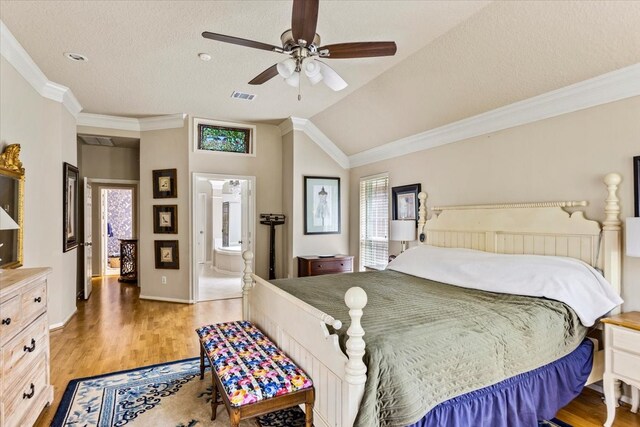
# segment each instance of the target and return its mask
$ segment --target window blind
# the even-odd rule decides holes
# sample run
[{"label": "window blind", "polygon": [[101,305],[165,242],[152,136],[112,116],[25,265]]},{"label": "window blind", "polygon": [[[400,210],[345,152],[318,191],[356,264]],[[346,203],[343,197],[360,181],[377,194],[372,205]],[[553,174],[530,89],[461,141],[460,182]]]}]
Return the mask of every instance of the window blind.
[{"label": "window blind", "polygon": [[360,270],[362,271],[367,266],[381,268],[387,265],[388,259],[388,244],[389,180],[387,175],[378,175],[373,177],[363,178],[360,182]]}]

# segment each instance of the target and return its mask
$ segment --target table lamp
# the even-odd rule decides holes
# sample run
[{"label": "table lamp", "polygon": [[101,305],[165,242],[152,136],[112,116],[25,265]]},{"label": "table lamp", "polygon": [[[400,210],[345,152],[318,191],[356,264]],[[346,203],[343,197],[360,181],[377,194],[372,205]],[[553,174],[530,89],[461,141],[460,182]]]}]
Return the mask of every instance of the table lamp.
[{"label": "table lamp", "polygon": [[402,245],[402,252],[406,251],[406,246],[408,241],[412,241],[416,240],[416,225],[415,220],[391,220],[390,223],[390,240],[395,241],[401,241]]},{"label": "table lamp", "polygon": [[626,219],[626,233],[625,237],[626,247],[626,256],[631,257],[640,257],[640,217],[631,217]]},{"label": "table lamp", "polygon": [[[4,209],[0,207],[0,230],[12,230],[19,229],[19,226]],[[0,247],[4,246],[4,242],[0,242]],[[0,258],[0,263],[2,262],[2,258]]]}]

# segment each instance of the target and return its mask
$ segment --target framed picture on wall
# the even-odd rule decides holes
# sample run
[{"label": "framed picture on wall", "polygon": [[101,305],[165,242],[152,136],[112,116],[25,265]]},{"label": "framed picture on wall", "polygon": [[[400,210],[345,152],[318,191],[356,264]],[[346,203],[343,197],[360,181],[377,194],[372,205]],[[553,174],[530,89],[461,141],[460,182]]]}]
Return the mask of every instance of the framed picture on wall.
[{"label": "framed picture on wall", "polygon": [[155,234],[178,234],[178,228],[177,205],[153,205],[153,228]]},{"label": "framed picture on wall", "polygon": [[634,180],[635,208],[635,216],[640,218],[640,156],[636,156],[633,160],[634,168]]},{"label": "framed picture on wall", "polygon": [[415,220],[417,225],[419,202],[418,195],[421,190],[421,184],[415,184],[393,187],[392,188],[392,220]]},{"label": "framed picture on wall", "polygon": [[78,246],[78,189],[79,173],[78,168],[65,162],[63,164],[63,252],[68,252]]},{"label": "framed picture on wall", "polygon": [[153,170],[153,199],[162,198],[177,198],[177,169],[165,169],[163,170]]},{"label": "framed picture on wall", "polygon": [[177,240],[154,240],[155,250],[155,269],[179,269],[179,249]]},{"label": "framed picture on wall", "polygon": [[340,177],[326,177],[304,176],[304,235],[321,234],[338,234],[341,232],[340,193]]}]

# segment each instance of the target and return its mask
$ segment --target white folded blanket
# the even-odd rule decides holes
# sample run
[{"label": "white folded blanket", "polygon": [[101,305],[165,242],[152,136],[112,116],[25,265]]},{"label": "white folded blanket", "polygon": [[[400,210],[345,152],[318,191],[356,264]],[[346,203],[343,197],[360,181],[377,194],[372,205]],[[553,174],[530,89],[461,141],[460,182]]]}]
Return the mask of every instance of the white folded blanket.
[{"label": "white folded blanket", "polygon": [[404,252],[388,265],[388,269],[435,281],[462,287],[494,292],[547,298],[560,301],[571,307],[576,313],[584,326],[591,326],[601,317],[624,302],[603,276],[588,264],[574,258],[536,255],[515,255],[497,254],[467,249],[443,248],[426,245],[420,245]]}]

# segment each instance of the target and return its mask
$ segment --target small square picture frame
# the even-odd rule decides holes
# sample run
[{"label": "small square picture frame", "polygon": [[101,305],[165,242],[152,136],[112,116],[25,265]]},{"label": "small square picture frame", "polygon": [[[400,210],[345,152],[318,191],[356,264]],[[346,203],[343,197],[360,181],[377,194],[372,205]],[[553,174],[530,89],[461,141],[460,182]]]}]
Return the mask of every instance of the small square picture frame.
[{"label": "small square picture frame", "polygon": [[157,269],[179,269],[179,244],[178,240],[154,240],[155,268]]},{"label": "small square picture frame", "polygon": [[168,198],[177,198],[177,169],[163,169],[161,170],[153,170],[153,199]]},{"label": "small square picture frame", "polygon": [[153,230],[154,234],[178,234],[178,209],[177,205],[153,205]]},{"label": "small square picture frame", "polygon": [[392,220],[414,220],[417,228],[419,203],[418,195],[421,190],[421,183],[392,187]]}]

